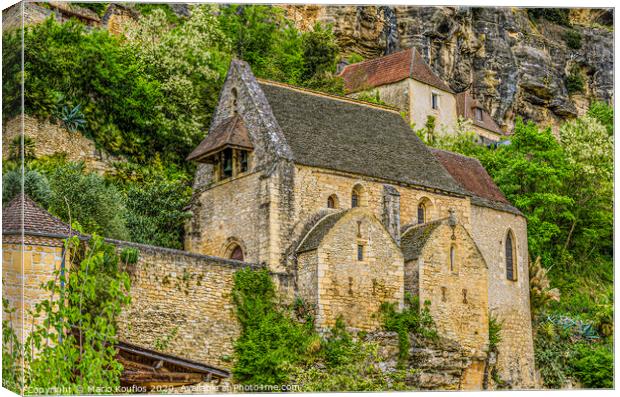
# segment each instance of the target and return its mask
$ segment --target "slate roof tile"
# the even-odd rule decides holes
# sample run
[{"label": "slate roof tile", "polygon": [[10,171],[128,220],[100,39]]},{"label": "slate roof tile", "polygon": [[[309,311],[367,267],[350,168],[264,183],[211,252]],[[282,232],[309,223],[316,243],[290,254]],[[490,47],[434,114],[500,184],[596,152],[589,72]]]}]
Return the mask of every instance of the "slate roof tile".
[{"label": "slate roof tile", "polygon": [[[473,124],[503,136],[504,133],[495,121],[481,104],[468,92],[462,92],[457,94],[456,95],[456,103],[457,115],[464,117],[464,118],[472,120]],[[475,116],[475,108],[482,108],[482,120],[478,120]]]},{"label": "slate roof tile", "polygon": [[252,150],[253,146],[249,137],[247,129],[241,117],[236,115],[224,120],[216,126],[214,126],[204,140],[188,155],[187,160],[198,160],[225,147],[234,147]]},{"label": "slate roof tile", "polygon": [[30,232],[60,235],[69,235],[70,229],[68,224],[55,217],[41,207],[26,195],[20,194],[9,202],[2,212],[2,229],[4,233],[9,232],[21,231],[22,225],[22,204],[23,206],[23,217],[24,233]]}]

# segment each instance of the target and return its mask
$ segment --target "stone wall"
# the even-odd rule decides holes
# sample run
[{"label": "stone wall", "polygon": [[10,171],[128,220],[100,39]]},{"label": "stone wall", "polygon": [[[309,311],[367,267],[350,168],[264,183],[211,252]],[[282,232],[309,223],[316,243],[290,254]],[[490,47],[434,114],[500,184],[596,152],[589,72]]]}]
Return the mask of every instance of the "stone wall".
[{"label": "stone wall", "polygon": [[[403,258],[399,248],[381,222],[366,208],[356,208],[347,211],[323,237],[318,247],[312,254],[302,256],[297,265],[302,275],[306,274],[311,275],[316,272],[318,306],[316,320],[317,327],[322,328],[332,327],[341,316],[347,325],[357,329],[372,330],[380,327],[380,320],[377,315],[382,302],[395,302],[402,306],[404,295],[403,266]],[[315,286],[300,283],[307,280],[315,281],[312,277],[299,278],[298,287],[304,296],[310,296]],[[358,256],[358,245],[363,247],[362,260]]]},{"label": "stone wall", "polygon": [[[529,298],[527,227],[526,220],[521,216],[478,206],[472,206],[472,234],[488,265],[488,295],[490,313],[502,323],[501,338],[497,366],[501,378],[515,387],[526,388],[535,386],[535,376],[533,342]],[[506,276],[505,255],[505,241],[508,230],[512,230],[516,246],[516,281],[508,280]]]},{"label": "stone wall", "polygon": [[60,269],[63,256],[62,240],[45,238],[29,237],[26,245],[21,243],[21,236],[3,236],[3,246],[2,275],[3,279],[2,296],[9,301],[9,308],[16,309],[14,313],[8,314],[3,311],[3,320],[8,320],[22,342],[36,325],[43,323],[41,318],[35,319],[28,314],[28,310],[33,310],[36,304],[49,297],[47,293],[40,286],[55,278],[54,272]]},{"label": "stone wall", "polygon": [[119,338],[147,348],[154,348],[157,341],[162,341],[170,337],[170,343],[163,351],[207,364],[227,368],[232,365],[230,359],[233,352],[233,342],[240,333],[240,327],[235,315],[231,295],[233,284],[233,273],[245,266],[253,266],[246,263],[194,254],[181,251],[121,242],[120,246],[127,245],[137,247],[140,252],[138,263],[132,266],[130,270],[132,284],[131,289],[132,302],[119,317]]},{"label": "stone wall", "polygon": [[[427,120],[428,116],[435,116],[435,130],[437,134],[442,134],[453,130],[457,120],[456,109],[456,100],[454,94],[433,87],[413,79],[409,79],[409,90],[410,100],[409,98],[410,107],[409,111],[410,117],[410,122],[415,124],[416,129],[423,128]],[[439,95],[439,105],[438,109],[432,109],[431,98],[433,92]]]},{"label": "stone wall", "polygon": [[[66,155],[66,160],[74,162],[83,161],[88,169],[102,173],[112,169],[111,165],[112,161],[119,160],[104,153],[96,148],[94,142],[77,132],[71,132],[59,124],[24,115],[23,134],[33,140],[35,157],[48,156],[59,153]],[[22,133],[22,117],[16,117],[4,123],[2,136],[3,158],[8,158],[11,148],[11,142]]]}]

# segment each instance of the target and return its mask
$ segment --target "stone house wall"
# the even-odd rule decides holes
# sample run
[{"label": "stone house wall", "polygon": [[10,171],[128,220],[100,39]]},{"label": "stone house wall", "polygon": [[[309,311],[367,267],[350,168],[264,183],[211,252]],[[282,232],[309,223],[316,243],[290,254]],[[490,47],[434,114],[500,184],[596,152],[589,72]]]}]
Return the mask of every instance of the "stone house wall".
[{"label": "stone house wall", "polygon": [[194,254],[181,251],[135,244],[122,243],[118,246],[136,246],[140,252],[138,263],[130,267],[132,304],[124,309],[118,320],[119,327],[118,334],[120,339],[148,348],[154,348],[156,342],[170,338],[170,342],[163,352],[190,358],[196,361],[216,366],[228,368],[233,364],[230,360],[233,350],[233,342],[240,334],[240,327],[235,315],[232,299],[233,276],[236,271],[245,266],[253,266],[246,263]]},{"label": "stone house wall", "polygon": [[[310,254],[302,255],[298,263],[298,268],[302,275],[316,273],[318,303],[316,321],[317,328],[324,329],[334,326],[341,315],[347,326],[357,329],[372,330],[380,327],[379,308],[382,302],[395,302],[402,306],[404,296],[403,259],[401,251],[381,222],[366,208],[356,208],[348,211],[324,236],[317,249]],[[316,286],[303,284],[299,278],[298,287],[302,295],[310,296]],[[363,245],[363,259],[358,259],[358,245]]]},{"label": "stone house wall", "polygon": [[2,249],[3,253],[2,268],[2,298],[8,300],[10,309],[16,309],[12,314],[3,312],[3,320],[9,321],[19,339],[23,342],[36,325],[42,324],[42,318],[35,319],[27,312],[34,309],[36,304],[48,298],[48,294],[40,286],[56,278],[54,272],[60,269],[63,257],[63,241],[59,239],[26,236],[26,244],[22,244],[21,236],[4,235]]},{"label": "stone house wall", "polygon": [[[456,105],[456,99],[454,94],[436,88],[413,79],[409,79],[409,93],[410,97],[409,101],[410,105],[409,111],[410,117],[410,123],[414,123],[416,129],[423,128],[429,115],[435,117],[435,131],[440,134],[443,130],[452,131],[457,122]],[[431,98],[432,93],[439,94],[439,110],[432,109]]]},{"label": "stone house wall", "polygon": [[[430,311],[441,335],[457,342],[470,351],[472,355],[485,359],[488,345],[488,302],[487,271],[486,264],[480,252],[466,230],[459,224],[453,229],[446,224],[442,224],[433,232],[421,253],[418,271],[419,283],[419,294],[421,305],[430,300]],[[450,250],[453,245],[455,249],[454,269],[450,269]]]},{"label": "stone house wall", "polygon": [[[97,149],[94,143],[79,132],[71,132],[57,123],[52,123],[46,120],[41,120],[24,114],[23,135],[33,140],[35,157],[50,156],[56,154],[65,154],[67,161],[76,162],[83,161],[87,169],[102,173],[112,169],[111,162],[119,159],[108,155]],[[4,159],[8,159],[11,149],[11,142],[22,133],[22,117],[16,117],[3,124],[2,147],[2,154]]]},{"label": "stone house wall", "polygon": [[[535,387],[534,355],[529,297],[528,251],[526,220],[521,216],[484,207],[472,205],[472,234],[488,265],[489,281],[488,295],[490,313],[502,323],[501,337],[497,366],[502,379],[520,387]],[[512,230],[515,239],[516,251],[516,267],[517,281],[507,280],[505,262],[505,240],[508,230]]]}]

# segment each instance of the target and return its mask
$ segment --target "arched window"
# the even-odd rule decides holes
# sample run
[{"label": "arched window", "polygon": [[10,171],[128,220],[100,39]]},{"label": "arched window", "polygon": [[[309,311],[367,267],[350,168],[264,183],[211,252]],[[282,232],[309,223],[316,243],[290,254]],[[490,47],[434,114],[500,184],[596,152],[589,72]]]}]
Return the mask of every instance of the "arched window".
[{"label": "arched window", "polygon": [[426,208],[423,202],[418,205],[417,212],[417,216],[418,224],[422,224],[425,223],[426,219]]},{"label": "arched window", "polygon": [[365,205],[364,200],[364,190],[363,186],[358,184],[359,185],[355,185],[352,191],[351,198],[351,207],[353,208]]},{"label": "arched window", "polygon": [[235,245],[231,250],[230,259],[242,261],[244,260],[244,255],[242,249],[239,245]]},{"label": "arched window", "polygon": [[509,230],[506,236],[505,246],[506,274],[507,279],[512,281],[516,280],[515,263],[516,262],[515,257],[515,251],[514,238],[511,231]]},{"label": "arched window", "polygon": [[338,208],[338,199],[336,195],[334,194],[333,194],[327,198],[327,207],[330,208]]}]

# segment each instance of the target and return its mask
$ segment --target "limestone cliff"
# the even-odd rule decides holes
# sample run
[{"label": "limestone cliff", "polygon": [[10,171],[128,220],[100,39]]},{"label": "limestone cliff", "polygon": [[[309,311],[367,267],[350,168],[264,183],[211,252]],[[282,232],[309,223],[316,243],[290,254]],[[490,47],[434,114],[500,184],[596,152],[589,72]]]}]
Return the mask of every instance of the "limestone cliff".
[{"label": "limestone cliff", "polygon": [[[592,99],[613,100],[613,11],[597,9],[572,9],[569,14],[570,27],[542,19],[532,19],[524,8],[423,7],[407,6],[326,6],[304,5],[299,6],[285,6],[288,16],[302,29],[307,29],[317,21],[332,24],[344,56],[356,53],[368,58],[376,57],[405,48],[417,46],[435,71],[457,92],[471,88],[476,97],[484,103],[499,124],[510,131],[516,116],[555,127],[562,121],[582,114]],[[583,92],[570,95],[567,86],[567,76],[580,73],[584,81]],[[569,45],[570,34],[581,37],[580,43]]]}]

